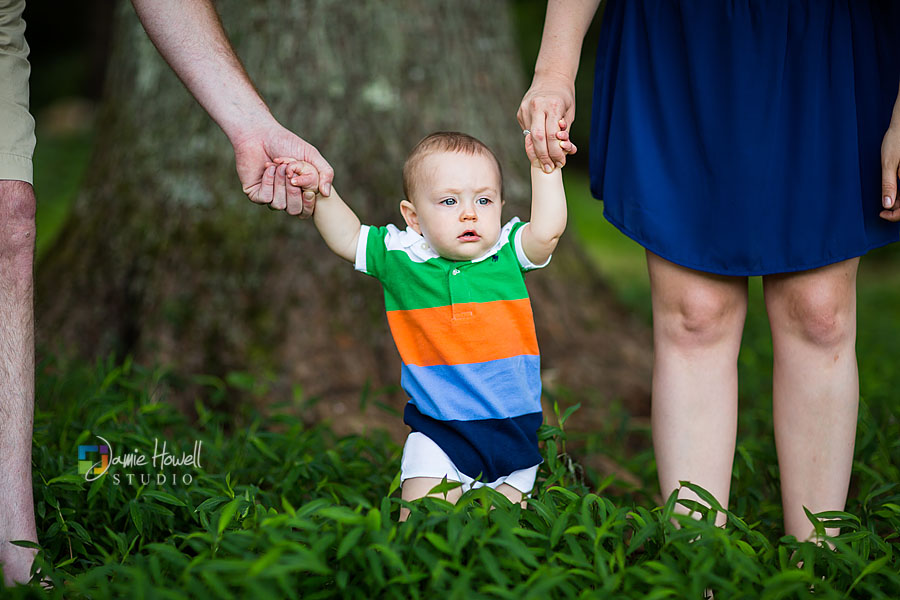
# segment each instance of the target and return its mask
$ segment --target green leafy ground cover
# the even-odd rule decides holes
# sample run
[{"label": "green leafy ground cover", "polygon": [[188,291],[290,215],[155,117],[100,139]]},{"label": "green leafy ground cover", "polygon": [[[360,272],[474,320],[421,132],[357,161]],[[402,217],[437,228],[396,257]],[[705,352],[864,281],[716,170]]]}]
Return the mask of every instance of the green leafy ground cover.
[{"label": "green leafy ground cover", "polygon": [[[395,496],[400,449],[382,434],[336,438],[326,425],[304,426],[296,415],[304,403],[302,396],[262,417],[250,407],[231,414],[207,409],[232,392],[245,395],[248,407],[267,389],[239,373],[222,380],[198,377],[207,392],[196,402],[197,420],[191,424],[165,401],[165,391],[172,383],[164,372],[108,361],[93,367],[48,362],[41,366],[34,440],[35,488],[41,547],[37,563],[52,590],[45,592],[36,584],[11,591],[10,596],[173,598],[187,597],[516,598],[573,597],[646,598],[700,598],[708,587],[720,598],[895,597],[899,589],[900,501],[897,486],[898,435],[870,409],[863,412],[854,497],[846,513],[820,515],[844,526],[832,549],[781,537],[767,451],[745,446],[736,480],[737,508],[723,529],[713,525],[714,512],[691,503],[703,516],[699,520],[675,516],[673,498],[662,507],[633,502],[631,493],[609,493],[617,484],[612,478],[586,486],[566,459],[564,428],[543,427],[544,460],[536,493],[525,510],[486,489],[465,494],[457,506],[433,498],[413,503],[409,522],[395,522],[402,502]],[[202,441],[201,468],[163,469],[195,477],[189,486],[168,476],[161,486],[153,476],[147,485],[112,482],[112,472],[155,475],[159,468],[115,468],[92,484],[76,473],[76,446],[93,442],[101,434],[119,454],[130,448],[152,449],[157,439],[189,452],[194,441]],[[578,416],[569,409],[560,420]]]},{"label": "green leafy ground cover", "polygon": [[[562,421],[579,419],[569,408],[579,401],[608,401],[611,418],[594,433],[569,440],[562,426],[542,428],[544,462],[530,507],[523,509],[484,489],[466,494],[456,507],[430,498],[413,504],[409,522],[395,523],[401,504],[396,493],[400,448],[379,432],[338,439],[326,424],[306,426],[299,417],[307,400],[301,395],[263,415],[253,410],[268,393],[265,385],[237,372],[223,380],[198,375],[197,419],[189,421],[167,403],[166,391],[181,384],[163,371],[111,360],[93,366],[48,359],[39,368],[34,441],[35,499],[41,550],[37,562],[49,591],[35,583],[4,592],[11,597],[128,598],[234,597],[465,598],[701,598],[707,588],[719,598],[897,598],[900,592],[900,430],[896,397],[900,382],[894,354],[900,334],[897,250],[885,250],[868,257],[860,274],[859,343],[862,401],[848,512],[820,515],[843,526],[831,549],[782,537],[777,465],[771,431],[771,348],[757,281],[751,285],[752,303],[740,359],[741,409],[731,508],[725,528],[713,526],[714,512],[692,503],[702,516],[697,520],[674,515],[674,503],[655,505],[655,471],[646,424],[632,419],[610,398],[574,398],[561,393]],[[641,250],[605,226],[579,178],[567,176],[574,225],[626,303],[649,319]],[[92,484],[77,473],[77,446],[96,443],[98,434],[108,440],[118,455],[133,449],[152,453],[155,441],[189,453],[195,441],[202,441],[201,468],[170,468],[160,485],[154,467],[116,467]],[[569,462],[564,450],[575,442],[586,452],[605,454],[629,472],[629,479],[607,477]],[[224,413],[225,398],[246,398],[240,408]],[[194,477],[188,486],[178,477],[187,473]],[[137,478],[133,485],[122,476],[128,471]]]}]

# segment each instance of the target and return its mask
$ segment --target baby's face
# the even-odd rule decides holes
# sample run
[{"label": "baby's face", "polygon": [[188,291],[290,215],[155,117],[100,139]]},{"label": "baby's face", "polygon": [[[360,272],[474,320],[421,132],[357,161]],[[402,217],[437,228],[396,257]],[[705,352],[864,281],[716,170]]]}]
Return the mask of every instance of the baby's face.
[{"label": "baby's face", "polygon": [[408,224],[423,237],[440,256],[453,260],[469,260],[480,257],[493,246],[499,237],[501,226],[501,176],[494,160],[489,156],[456,152],[435,152],[424,157],[418,166],[411,201],[403,204],[401,209]]}]

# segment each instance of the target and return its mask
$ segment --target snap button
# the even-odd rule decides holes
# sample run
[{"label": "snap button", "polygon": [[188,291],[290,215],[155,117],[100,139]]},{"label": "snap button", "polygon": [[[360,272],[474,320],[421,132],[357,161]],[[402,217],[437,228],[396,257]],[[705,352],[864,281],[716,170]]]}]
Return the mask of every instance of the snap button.
[{"label": "snap button", "polygon": [[452,271],[452,275],[456,275],[460,273],[460,271],[459,269],[455,269]]}]

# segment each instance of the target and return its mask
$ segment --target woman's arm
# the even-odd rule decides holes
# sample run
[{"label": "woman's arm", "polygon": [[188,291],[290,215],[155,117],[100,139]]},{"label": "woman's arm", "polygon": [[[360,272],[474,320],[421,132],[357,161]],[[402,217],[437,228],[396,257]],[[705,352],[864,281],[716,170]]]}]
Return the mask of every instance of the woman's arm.
[{"label": "woman's arm", "polygon": [[575,91],[574,84],[584,37],[601,0],[549,0],[539,55],[535,67],[535,73],[531,86],[524,96],[517,114],[518,121],[523,130],[528,130],[533,141],[533,151],[528,153],[529,160],[547,172],[565,164],[566,156],[557,143],[558,121],[563,118],[570,128],[575,116]]}]

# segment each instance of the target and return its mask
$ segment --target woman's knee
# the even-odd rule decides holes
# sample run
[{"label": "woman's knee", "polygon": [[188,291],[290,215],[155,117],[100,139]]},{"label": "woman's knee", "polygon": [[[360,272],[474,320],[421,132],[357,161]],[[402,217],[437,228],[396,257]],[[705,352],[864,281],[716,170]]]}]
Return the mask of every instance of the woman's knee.
[{"label": "woman's knee", "polygon": [[699,287],[685,289],[680,293],[654,305],[654,326],[658,335],[662,335],[666,341],[685,347],[699,347],[712,346],[740,335],[742,328],[746,305],[741,298],[727,290]]},{"label": "woman's knee", "polygon": [[794,291],[783,300],[784,308],[781,312],[783,323],[773,322],[773,330],[780,327],[812,345],[825,348],[838,347],[854,340],[856,329],[854,291],[827,286],[818,286]]},{"label": "woman's knee", "polygon": [[810,271],[764,278],[764,290],[774,340],[778,346],[780,338],[790,336],[815,346],[826,348],[838,347],[854,343],[856,331],[856,296],[855,285],[858,259],[851,259]]}]

